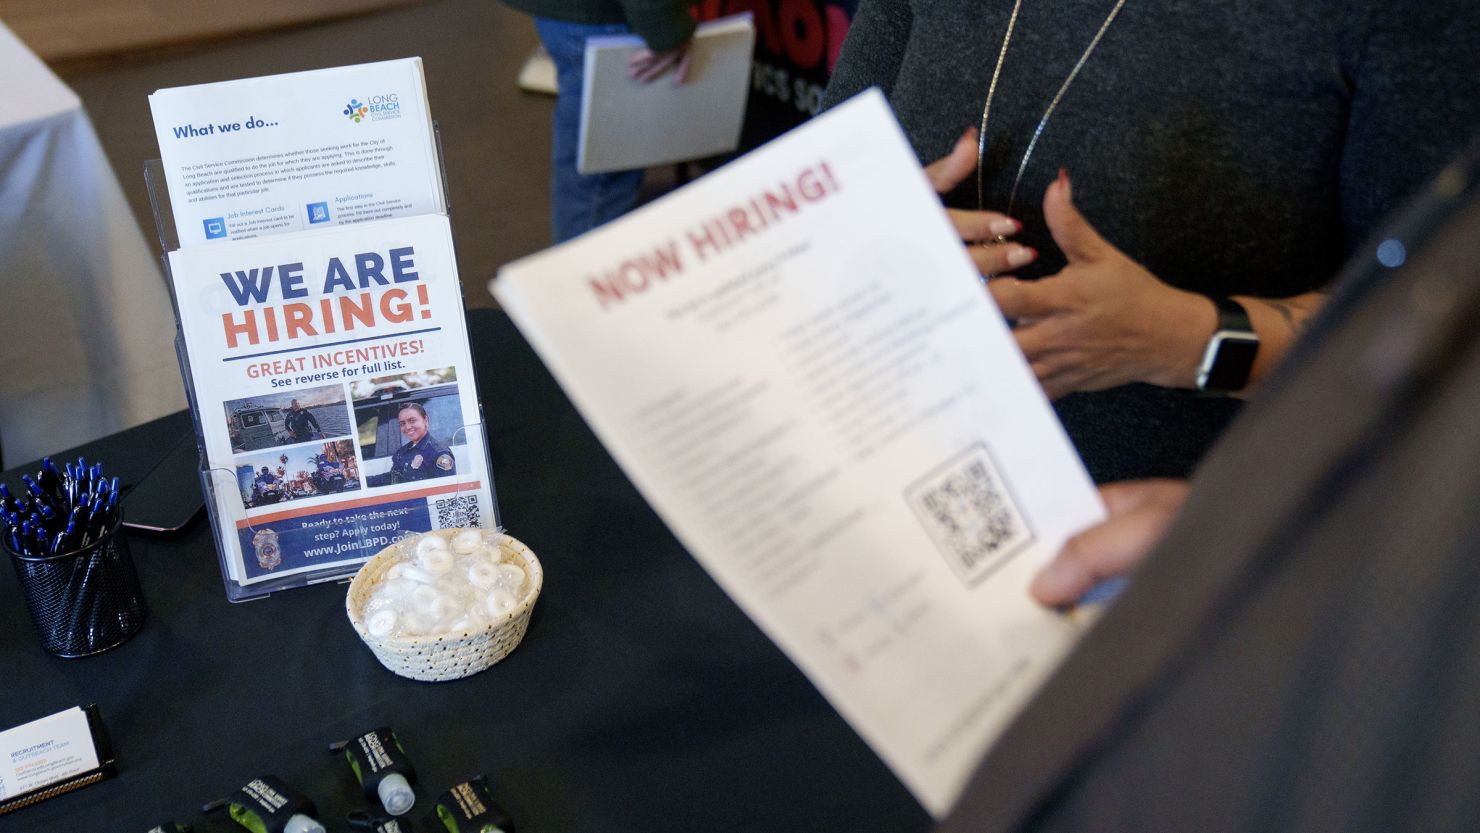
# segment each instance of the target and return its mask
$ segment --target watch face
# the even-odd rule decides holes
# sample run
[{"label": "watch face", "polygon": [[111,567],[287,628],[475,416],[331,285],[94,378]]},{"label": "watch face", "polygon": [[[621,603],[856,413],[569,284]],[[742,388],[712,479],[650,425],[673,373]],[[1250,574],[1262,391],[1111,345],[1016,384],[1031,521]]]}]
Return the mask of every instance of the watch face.
[{"label": "watch face", "polygon": [[1221,331],[1215,334],[1209,345],[1200,374],[1199,387],[1205,391],[1226,392],[1238,391],[1246,386],[1259,345],[1258,337],[1249,334]]}]

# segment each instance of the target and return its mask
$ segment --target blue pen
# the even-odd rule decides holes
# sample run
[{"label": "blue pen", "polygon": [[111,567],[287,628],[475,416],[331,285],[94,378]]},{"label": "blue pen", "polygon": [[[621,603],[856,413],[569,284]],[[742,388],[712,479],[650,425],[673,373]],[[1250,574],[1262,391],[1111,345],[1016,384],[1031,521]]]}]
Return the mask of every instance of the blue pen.
[{"label": "blue pen", "polygon": [[30,493],[37,499],[43,499],[47,497],[46,493],[35,479],[30,474],[23,474],[21,478]]},{"label": "blue pen", "polygon": [[65,530],[58,532],[54,537],[49,552],[53,555],[66,552],[70,549],[70,545],[71,537],[75,530],[75,526],[70,520]]}]

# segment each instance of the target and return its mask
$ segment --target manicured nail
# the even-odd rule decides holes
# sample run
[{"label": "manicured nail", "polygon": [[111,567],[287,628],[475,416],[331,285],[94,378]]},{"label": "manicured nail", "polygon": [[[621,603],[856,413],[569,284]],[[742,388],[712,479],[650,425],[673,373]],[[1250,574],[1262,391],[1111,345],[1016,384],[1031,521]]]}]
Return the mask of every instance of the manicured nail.
[{"label": "manicured nail", "polygon": [[1017,221],[1010,218],[1001,218],[991,222],[990,229],[994,234],[1001,235],[1009,235],[1014,234],[1021,230],[1021,224]]},{"label": "manicured nail", "polygon": [[1055,561],[1048,565],[1037,574],[1032,583],[1033,592],[1041,598],[1073,598],[1083,579],[1079,569],[1061,561]]},{"label": "manicured nail", "polygon": [[1020,267],[1033,261],[1038,257],[1038,253],[1033,248],[1019,245],[1014,247],[1008,251],[1006,258],[1008,264],[1012,267]]},{"label": "manicured nail", "polygon": [[1059,173],[1059,180],[1065,192],[1065,196],[1072,201],[1072,187],[1070,179],[1066,169],[1061,167]]}]

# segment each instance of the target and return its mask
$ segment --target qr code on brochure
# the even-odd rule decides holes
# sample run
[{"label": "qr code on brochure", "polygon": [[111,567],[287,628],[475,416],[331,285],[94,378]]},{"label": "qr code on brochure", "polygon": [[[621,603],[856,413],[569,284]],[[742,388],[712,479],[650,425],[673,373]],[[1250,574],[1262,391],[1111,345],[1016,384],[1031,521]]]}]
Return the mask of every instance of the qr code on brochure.
[{"label": "qr code on brochure", "polygon": [[436,517],[435,529],[456,528],[473,528],[480,527],[479,499],[477,495],[462,495],[432,500],[432,507]]},{"label": "qr code on brochure", "polygon": [[906,489],[905,496],[912,509],[941,554],[965,584],[975,584],[1033,542],[1034,535],[986,446],[979,443],[937,466]]}]

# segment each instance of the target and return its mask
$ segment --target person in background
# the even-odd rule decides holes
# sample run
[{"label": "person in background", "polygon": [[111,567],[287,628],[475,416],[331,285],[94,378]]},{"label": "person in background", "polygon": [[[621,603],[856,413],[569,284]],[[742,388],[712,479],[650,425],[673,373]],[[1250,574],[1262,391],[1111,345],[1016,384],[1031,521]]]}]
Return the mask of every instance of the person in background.
[{"label": "person in background", "polygon": [[1185,476],[1236,412],[1240,394],[1271,369],[1324,299],[1324,284],[1389,211],[1458,153],[1480,125],[1480,5],[1467,0],[1212,3],[1205,0],[862,0],[824,100],[828,107],[872,85],[882,86],[921,162],[943,161],[930,170],[982,274],[1002,276],[987,285],[1096,482]]},{"label": "person in background", "polygon": [[637,205],[642,179],[642,170],[582,175],[576,168],[586,42],[590,37],[636,32],[647,44],[629,63],[629,76],[645,84],[668,74],[674,84],[683,84],[689,68],[690,48],[695,22],[683,0],[504,0],[505,4],[534,16],[537,32],[556,69],[558,95],[553,119],[552,152],[552,222],[554,243],[564,242],[624,214]]}]

